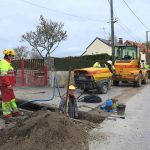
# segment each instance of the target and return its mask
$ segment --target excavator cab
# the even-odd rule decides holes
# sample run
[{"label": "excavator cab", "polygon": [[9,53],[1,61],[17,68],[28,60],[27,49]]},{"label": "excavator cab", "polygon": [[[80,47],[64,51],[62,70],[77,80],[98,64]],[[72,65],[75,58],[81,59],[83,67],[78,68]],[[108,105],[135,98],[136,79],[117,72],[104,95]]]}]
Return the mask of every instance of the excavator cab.
[{"label": "excavator cab", "polygon": [[147,70],[142,68],[140,62],[140,58],[139,49],[135,46],[117,46],[119,47],[115,47],[115,59],[116,57],[115,64],[114,63],[116,72],[113,76],[113,84],[114,86],[118,86],[121,80],[124,83],[133,82],[135,86],[140,87],[142,83],[146,84],[148,80],[148,75]]},{"label": "excavator cab", "polygon": [[119,46],[117,47],[116,48],[116,59],[119,60],[123,60],[127,61],[125,60],[129,61],[134,60],[138,60],[139,59],[138,54],[139,56],[138,51],[136,46]]}]

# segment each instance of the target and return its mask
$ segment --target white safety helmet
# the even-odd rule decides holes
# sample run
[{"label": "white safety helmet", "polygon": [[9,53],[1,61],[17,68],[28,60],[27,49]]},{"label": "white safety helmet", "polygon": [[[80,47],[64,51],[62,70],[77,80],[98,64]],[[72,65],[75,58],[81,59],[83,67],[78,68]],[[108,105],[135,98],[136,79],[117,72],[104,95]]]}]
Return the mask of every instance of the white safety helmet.
[{"label": "white safety helmet", "polygon": [[110,60],[108,60],[107,63],[112,65],[112,61]]}]

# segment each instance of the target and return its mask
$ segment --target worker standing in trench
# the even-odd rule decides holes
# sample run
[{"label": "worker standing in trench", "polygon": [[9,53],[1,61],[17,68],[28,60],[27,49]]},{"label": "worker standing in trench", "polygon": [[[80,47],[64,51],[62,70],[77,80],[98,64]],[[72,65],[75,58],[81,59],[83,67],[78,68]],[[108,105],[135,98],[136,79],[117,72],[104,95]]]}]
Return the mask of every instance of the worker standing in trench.
[{"label": "worker standing in trench", "polygon": [[12,68],[11,62],[16,54],[14,50],[10,49],[3,51],[4,57],[1,61],[0,64],[0,87],[2,98],[2,105],[3,117],[6,118],[11,118],[20,114],[19,113],[15,100],[15,97],[13,88],[15,84],[15,76],[13,66]]},{"label": "worker standing in trench", "polygon": [[77,100],[74,94],[74,93],[76,89],[77,88],[73,85],[70,85],[68,91],[69,89],[68,93],[68,97],[69,99],[68,104],[67,106],[67,102],[66,98],[67,96],[64,96],[61,100],[59,107],[60,111],[64,113],[66,112],[66,107],[68,107],[68,112],[67,112],[70,118],[78,118],[78,113]]}]

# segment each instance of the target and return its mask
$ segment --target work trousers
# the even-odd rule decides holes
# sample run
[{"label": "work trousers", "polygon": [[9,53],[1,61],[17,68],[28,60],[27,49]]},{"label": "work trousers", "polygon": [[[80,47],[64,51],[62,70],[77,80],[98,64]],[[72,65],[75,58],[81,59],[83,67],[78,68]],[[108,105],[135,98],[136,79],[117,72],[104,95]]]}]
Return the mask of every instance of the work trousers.
[{"label": "work trousers", "polygon": [[[68,110],[68,114],[70,117],[71,118],[78,118],[78,110],[77,103],[76,99],[70,98],[69,97]],[[67,103],[65,98],[62,98],[59,105],[59,108],[61,112],[65,113],[66,109],[66,107]]]},{"label": "work trousers", "polygon": [[1,87],[0,90],[1,90],[2,100],[2,106],[3,116],[7,118],[12,116],[14,114],[18,112],[18,109],[15,101],[15,97],[13,89],[9,89],[6,87]]}]

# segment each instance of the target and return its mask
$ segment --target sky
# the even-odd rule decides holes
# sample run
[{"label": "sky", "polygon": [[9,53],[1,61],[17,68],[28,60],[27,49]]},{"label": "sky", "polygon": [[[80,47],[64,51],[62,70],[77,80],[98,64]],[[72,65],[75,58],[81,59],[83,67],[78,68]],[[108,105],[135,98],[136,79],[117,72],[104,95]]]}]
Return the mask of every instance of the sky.
[{"label": "sky", "polygon": [[[110,7],[109,0],[0,0],[0,54],[1,52],[0,59],[4,56],[2,53],[3,49],[11,48],[15,48],[22,45],[29,46],[29,44],[20,42],[21,40],[21,36],[27,32],[34,31],[36,26],[39,25],[39,18],[41,13],[45,19],[64,23],[64,30],[67,30],[67,34],[68,36],[67,40],[61,42],[59,46],[52,54],[52,56],[57,57],[76,56],[80,56],[86,49],[96,37],[108,39],[110,32]],[[146,38],[146,31],[150,31],[150,17],[149,12],[150,4],[150,0],[114,0],[114,17],[117,21],[115,24],[115,34],[117,38],[123,38],[123,40],[128,40],[140,42],[145,42]],[[131,9],[131,10],[126,6],[128,5]],[[138,21],[137,16],[139,19]]]}]

